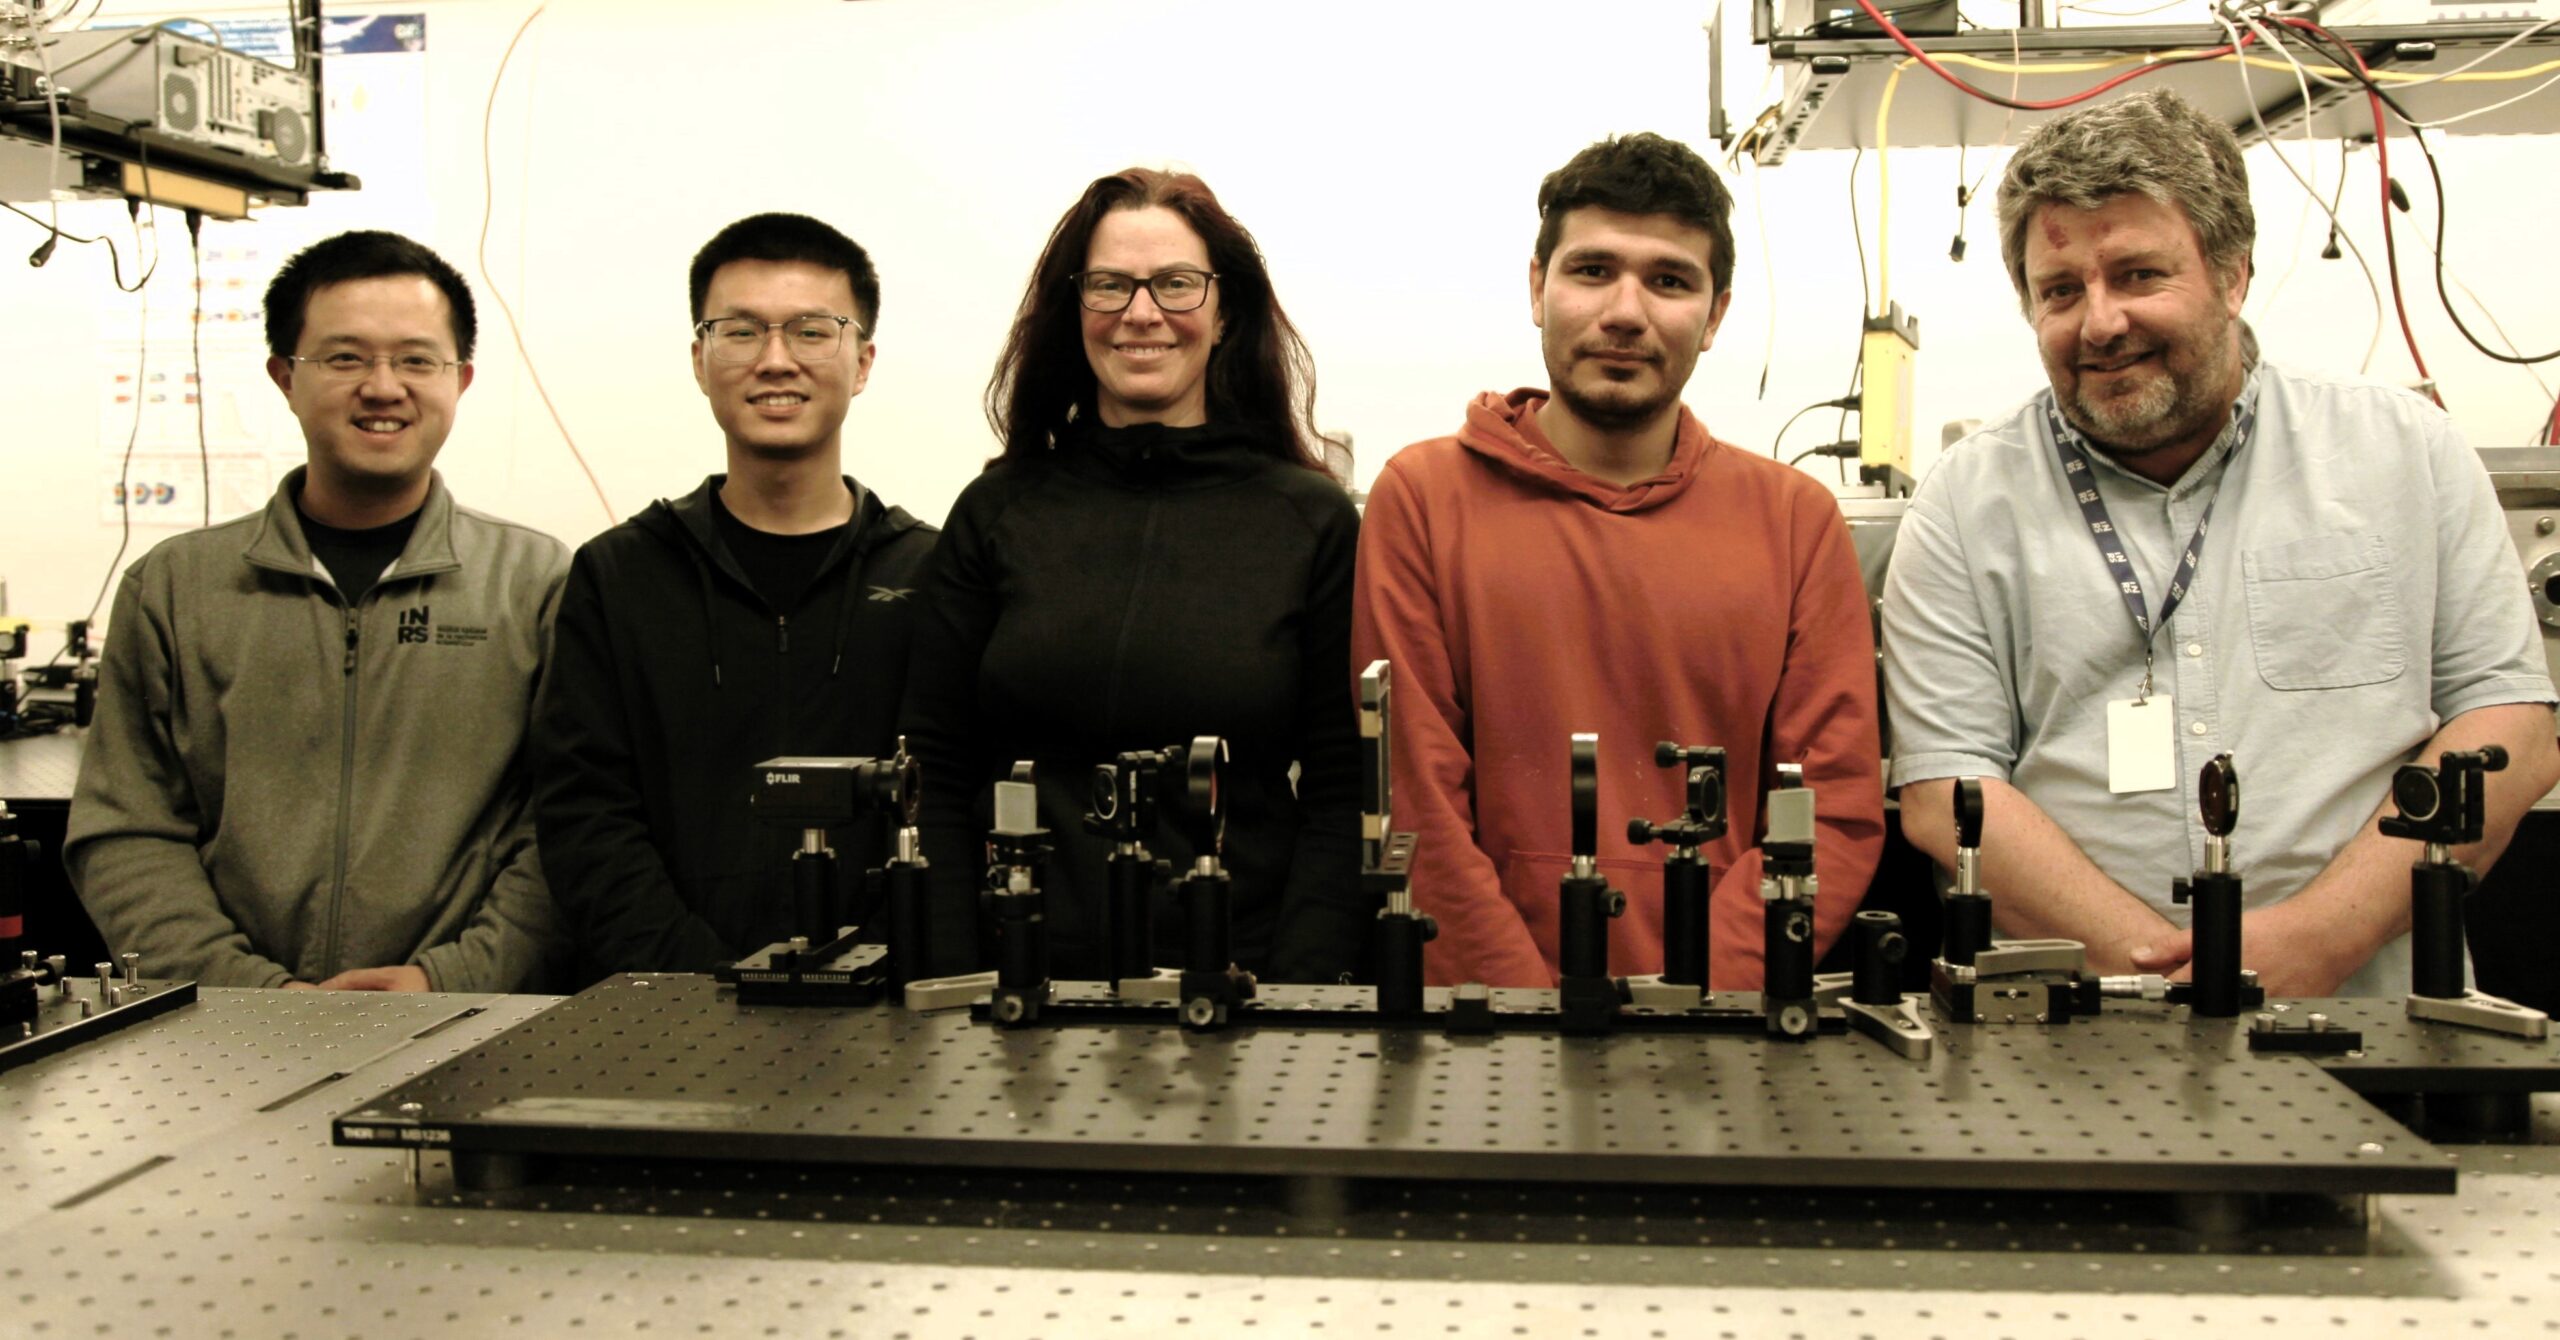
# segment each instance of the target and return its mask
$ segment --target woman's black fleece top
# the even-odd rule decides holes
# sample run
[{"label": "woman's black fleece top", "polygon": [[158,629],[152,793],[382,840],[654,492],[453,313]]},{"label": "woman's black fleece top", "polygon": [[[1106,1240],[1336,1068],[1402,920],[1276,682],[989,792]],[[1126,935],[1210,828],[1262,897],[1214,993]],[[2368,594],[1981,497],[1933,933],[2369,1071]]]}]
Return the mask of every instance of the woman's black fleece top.
[{"label": "woman's black fleece top", "polygon": [[[1236,961],[1274,981],[1333,981],[1358,967],[1372,913],[1358,883],[1359,754],[1349,646],[1358,514],[1334,480],[1267,454],[1262,431],[1241,427],[1076,429],[1049,458],[994,465],[957,499],[929,566],[916,629],[903,728],[924,772],[922,824],[936,892],[941,963],[960,954],[987,965],[983,939],[974,939],[994,783],[1019,759],[1035,762],[1042,821],[1055,848],[1042,883],[1052,976],[1095,979],[1105,972],[1101,922],[1110,840],[1084,831],[1093,769],[1123,751],[1181,745],[1207,733],[1229,741],[1223,857],[1233,879]],[[1156,908],[1157,965],[1179,967],[1186,922],[1169,896]],[[1181,874],[1195,857],[1168,816],[1148,846]]]}]

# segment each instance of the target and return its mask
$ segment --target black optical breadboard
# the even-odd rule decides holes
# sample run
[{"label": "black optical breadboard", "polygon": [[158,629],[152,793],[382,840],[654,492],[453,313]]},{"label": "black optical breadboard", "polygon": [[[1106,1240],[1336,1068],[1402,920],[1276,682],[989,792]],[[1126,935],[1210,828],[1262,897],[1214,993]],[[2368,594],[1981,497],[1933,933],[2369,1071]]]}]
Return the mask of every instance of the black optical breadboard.
[{"label": "black optical breadboard", "polygon": [[1004,1031],[956,1012],[743,1006],[705,975],[615,977],[335,1120],[336,1144],[476,1153],[1467,1180],[2198,1192],[2452,1193],[2452,1160],[2356,1098],[2307,1058],[2249,1054],[2235,1020],[2193,1022],[2156,1006],[2053,1027],[1942,1028],[1935,1057],[1909,1063],[1854,1032],[1790,1042],[1738,1035],[1491,1036],[1259,1026],[1207,1034],[1148,1024]]}]

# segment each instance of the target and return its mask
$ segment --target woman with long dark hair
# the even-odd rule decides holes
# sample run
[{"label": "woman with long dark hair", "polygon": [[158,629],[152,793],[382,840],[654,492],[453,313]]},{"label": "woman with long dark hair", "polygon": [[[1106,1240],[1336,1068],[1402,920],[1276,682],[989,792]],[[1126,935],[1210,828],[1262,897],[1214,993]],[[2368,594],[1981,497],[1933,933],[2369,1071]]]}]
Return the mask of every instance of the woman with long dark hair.
[{"label": "woman with long dark hair", "polygon": [[[1371,911],[1358,889],[1358,745],[1348,660],[1357,510],[1318,460],[1311,359],[1274,295],[1259,247],[1196,176],[1135,168],[1094,181],[1054,229],[1035,267],[986,396],[1002,452],[955,502],[926,580],[909,681],[906,732],[925,775],[922,820],[942,926],[974,917],[993,785],[1020,759],[1034,762],[1042,825],[1051,832],[1044,915],[1053,977],[1097,980],[1107,973],[1102,933],[1111,837],[1086,832],[1093,768],[1118,756],[1217,734],[1228,741],[1223,858],[1233,880],[1235,961],[1273,981],[1334,981],[1356,968]],[[1186,911],[1167,897],[1155,907],[1156,965],[1180,965]],[[1168,814],[1144,840],[1180,872],[1197,854]],[[936,947],[949,967],[966,945]]]}]

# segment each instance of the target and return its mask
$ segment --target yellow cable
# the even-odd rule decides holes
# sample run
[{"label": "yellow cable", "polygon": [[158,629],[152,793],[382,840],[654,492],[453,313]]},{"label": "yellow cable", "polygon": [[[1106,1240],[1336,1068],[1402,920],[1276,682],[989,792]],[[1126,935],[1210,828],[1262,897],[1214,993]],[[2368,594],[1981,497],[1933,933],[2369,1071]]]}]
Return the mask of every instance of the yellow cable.
[{"label": "yellow cable", "polygon": [[[1900,79],[1918,58],[1905,57],[1894,66],[1880,94],[1874,136],[1878,159],[1877,289],[1873,316],[1890,311],[1890,220],[1889,120]],[[1942,63],[2019,76],[2097,73],[2131,64],[2155,62],[2199,55],[2197,50],[2120,57],[2102,61],[2081,61],[2031,65],[1952,53],[1936,54]],[[2375,82],[2507,82],[2560,71],[2560,58],[2533,66],[2498,72],[2467,72],[2438,77],[2379,70],[2370,72]],[[2290,74],[2295,68],[2291,63],[2227,52],[2214,60],[2238,60],[2248,66]],[[2343,69],[2303,63],[2303,70],[2344,81],[2353,77]]]},{"label": "yellow cable", "polygon": [[1941,64],[1959,64],[1996,73],[2027,75],[2099,72],[2134,64],[2148,63],[2199,56],[2204,48],[2122,56],[2106,60],[2027,64],[2002,61],[1961,54],[1931,53]]},{"label": "yellow cable", "polygon": [[[1961,65],[1990,72],[2017,75],[2049,75],[2099,72],[2133,64],[2200,56],[2201,49],[2128,56],[2107,60],[2025,64],[1955,53],[1932,53],[1941,64]],[[2466,82],[2508,82],[2560,71],[2560,58],[2508,71],[2470,71],[2441,77],[2386,69],[2369,72],[2377,83]],[[2305,61],[2302,68],[2311,75],[2351,84],[2354,74],[2334,66]],[[2250,66],[2289,74],[2293,67],[2286,62],[2245,55],[2238,58]],[[2225,62],[2235,58],[2227,53],[2213,58]]]},{"label": "yellow cable", "polygon": [[[2434,82],[2453,83],[2514,81],[2560,70],[2560,58],[2508,71],[2470,71],[2438,77],[2384,69],[2370,70],[2370,76],[2378,83],[2401,83]],[[2333,66],[2323,66],[2305,62],[2303,70],[2317,77],[2329,78],[2344,83],[2353,83],[2354,74]],[[2290,73],[2292,68],[2289,64],[2258,57],[2243,57],[2246,64],[2259,68]]]},{"label": "yellow cable", "polygon": [[1888,128],[1891,109],[1899,83],[1905,71],[1917,63],[1916,57],[1905,57],[1893,68],[1881,93],[1876,121],[1875,136],[1878,153],[1878,221],[1877,244],[1878,283],[1874,316],[1889,312],[1890,274],[1890,252],[1889,229],[1890,207],[1889,144]]}]

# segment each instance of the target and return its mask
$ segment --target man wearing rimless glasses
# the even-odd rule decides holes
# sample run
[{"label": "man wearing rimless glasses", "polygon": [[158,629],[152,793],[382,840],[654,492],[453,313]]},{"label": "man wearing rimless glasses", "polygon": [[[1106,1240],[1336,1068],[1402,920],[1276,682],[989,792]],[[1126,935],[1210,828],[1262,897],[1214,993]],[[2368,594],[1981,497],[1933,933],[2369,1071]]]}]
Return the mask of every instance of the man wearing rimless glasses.
[{"label": "man wearing rimless glasses", "polygon": [[540,874],[521,747],[567,553],[552,537],[457,506],[433,467],[473,373],[474,307],[464,279],[429,249],[396,233],[352,232],[321,241],[288,261],[265,294],[270,373],[300,424],[308,453],[262,512],[165,541],[126,572],[116,598],[66,844],[74,884],[113,950],[138,953],[149,975],[227,986],[484,992],[539,989],[559,932]]},{"label": "man wearing rimless glasses", "polygon": [[893,750],[918,578],[936,532],[843,474],[843,425],[874,364],[878,277],[866,251],[825,222],[795,214],[757,214],[723,228],[691,262],[692,372],[725,439],[725,469],[679,500],[660,502],[579,549],[565,593],[535,736],[537,804],[545,868],[579,947],[581,984],[618,971],[703,971],[795,934],[823,935],[868,919],[859,879],[882,855],[874,825],[850,825],[832,834],[841,880],[803,904],[787,867],[796,836],[756,822],[744,786],[752,764],[776,756],[883,756]]}]

